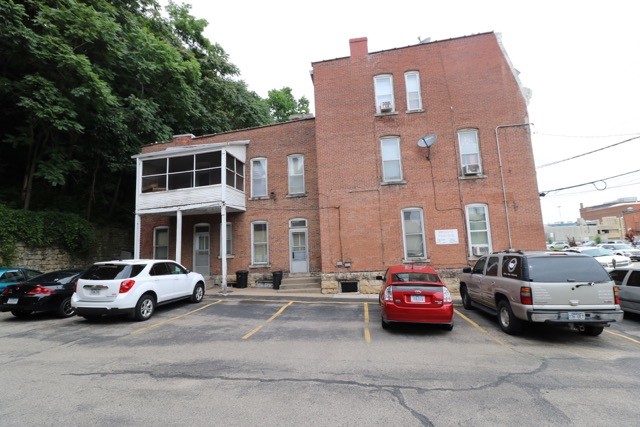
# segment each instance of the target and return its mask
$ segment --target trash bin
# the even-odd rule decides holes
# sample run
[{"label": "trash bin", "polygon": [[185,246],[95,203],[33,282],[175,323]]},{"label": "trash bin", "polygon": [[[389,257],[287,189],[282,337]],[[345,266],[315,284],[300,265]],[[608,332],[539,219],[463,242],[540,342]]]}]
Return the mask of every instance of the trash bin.
[{"label": "trash bin", "polygon": [[236,287],[239,288],[247,288],[248,276],[249,271],[245,270],[238,270],[240,271],[236,271]]},{"label": "trash bin", "polygon": [[275,271],[271,273],[273,274],[272,275],[273,289],[279,289],[282,281],[283,273],[282,271]]}]

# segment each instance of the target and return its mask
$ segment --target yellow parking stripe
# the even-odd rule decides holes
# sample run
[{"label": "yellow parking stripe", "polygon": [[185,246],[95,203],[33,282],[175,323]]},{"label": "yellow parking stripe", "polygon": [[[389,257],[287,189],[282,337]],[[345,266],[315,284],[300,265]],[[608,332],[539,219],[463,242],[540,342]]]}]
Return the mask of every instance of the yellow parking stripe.
[{"label": "yellow parking stripe", "polygon": [[195,313],[213,305],[216,305],[224,300],[218,300],[214,302],[203,306],[197,309],[188,312],[178,316],[150,325],[149,326],[132,331],[131,334],[137,334],[157,327],[170,322],[184,317],[191,314]]},{"label": "yellow parking stripe", "polygon": [[371,338],[370,331],[368,326],[369,322],[369,316],[368,303],[364,302],[364,321],[367,326],[365,326],[364,331],[364,338],[366,343],[369,344],[371,343]]},{"label": "yellow parking stripe", "polygon": [[610,330],[605,330],[605,332],[628,340],[636,343],[640,344],[640,340],[618,333],[609,331]]},{"label": "yellow parking stripe", "polygon": [[257,327],[253,330],[241,338],[245,340],[249,338],[260,330],[268,323],[275,319],[278,316],[283,313],[285,309],[294,303],[294,301],[289,301],[288,304],[287,304],[283,306],[273,315],[263,324]]},{"label": "yellow parking stripe", "polygon": [[505,342],[494,336],[488,331],[466,316],[456,309],[454,309],[455,313],[461,317],[477,329],[491,338],[492,340],[505,347],[511,349],[511,346]]}]

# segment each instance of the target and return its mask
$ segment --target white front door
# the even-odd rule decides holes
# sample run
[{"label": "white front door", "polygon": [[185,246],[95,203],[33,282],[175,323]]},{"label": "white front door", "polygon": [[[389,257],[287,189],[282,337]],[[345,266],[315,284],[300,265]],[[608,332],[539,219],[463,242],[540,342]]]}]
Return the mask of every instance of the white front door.
[{"label": "white front door", "polygon": [[209,225],[196,225],[194,232],[194,243],[193,270],[201,274],[205,277],[210,276],[210,240]]},{"label": "white front door", "polygon": [[309,271],[308,260],[307,233],[307,229],[290,229],[290,273],[305,273]]}]

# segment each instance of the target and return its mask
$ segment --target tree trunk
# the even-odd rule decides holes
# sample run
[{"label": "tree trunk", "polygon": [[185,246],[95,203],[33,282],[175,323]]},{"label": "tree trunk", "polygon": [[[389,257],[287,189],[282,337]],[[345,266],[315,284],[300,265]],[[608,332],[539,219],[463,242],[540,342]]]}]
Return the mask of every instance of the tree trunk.
[{"label": "tree trunk", "polygon": [[88,201],[86,219],[90,221],[91,215],[91,211],[92,205],[95,200],[95,185],[96,183],[99,166],[99,162],[98,161],[93,171],[92,182]]},{"label": "tree trunk", "polygon": [[119,190],[122,179],[122,175],[123,173],[121,170],[118,176],[118,179],[114,193],[109,209],[109,217],[112,217],[113,212],[116,204],[117,203],[117,199],[119,195]]},{"label": "tree trunk", "polygon": [[46,142],[44,139],[40,140],[35,136],[33,126],[30,129],[30,136],[31,142],[29,145],[29,149],[25,171],[21,199],[24,210],[29,210],[33,184],[33,180],[42,147]]}]

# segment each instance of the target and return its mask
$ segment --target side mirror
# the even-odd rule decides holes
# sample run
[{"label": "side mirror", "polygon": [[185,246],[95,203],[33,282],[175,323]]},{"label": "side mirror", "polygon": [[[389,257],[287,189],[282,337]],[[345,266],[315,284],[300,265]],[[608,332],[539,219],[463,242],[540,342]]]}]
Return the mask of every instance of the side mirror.
[{"label": "side mirror", "polygon": [[377,277],[376,275],[376,280],[384,280],[383,276],[378,275]]},{"label": "side mirror", "polygon": [[471,273],[472,271],[471,267],[464,267],[462,271],[464,272],[462,273]]}]

